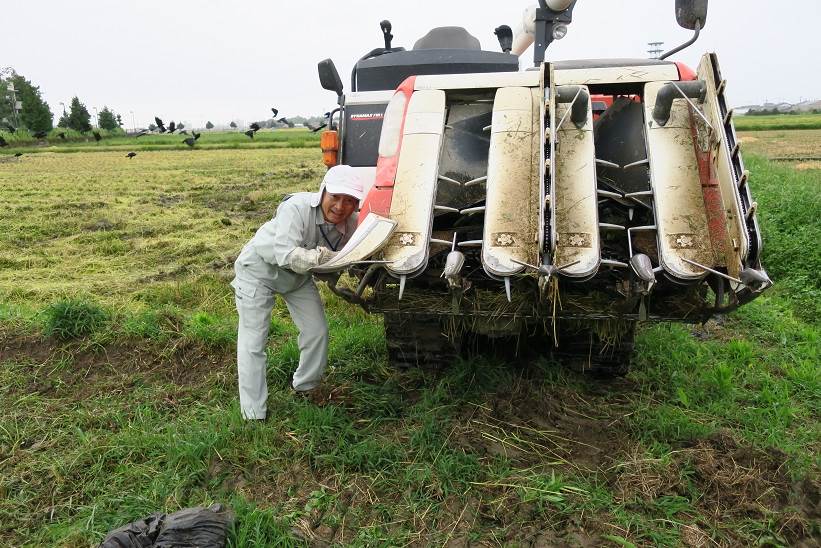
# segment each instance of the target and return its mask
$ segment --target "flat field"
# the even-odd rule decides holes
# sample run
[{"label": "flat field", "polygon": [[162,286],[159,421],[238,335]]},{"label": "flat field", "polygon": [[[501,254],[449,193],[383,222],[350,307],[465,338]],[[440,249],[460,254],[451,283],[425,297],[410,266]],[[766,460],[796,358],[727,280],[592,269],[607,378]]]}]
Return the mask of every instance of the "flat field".
[{"label": "flat field", "polygon": [[770,115],[752,115],[738,116],[734,118],[734,123],[736,128],[741,131],[760,131],[784,129],[785,130],[808,129],[821,129],[821,114],[808,114],[790,115],[786,114]]},{"label": "flat field", "polygon": [[320,405],[292,398],[287,381],[298,360],[294,328],[281,301],[275,310],[269,347],[269,418],[259,425],[239,420],[234,356],[236,319],[229,282],[233,256],[288,192],[315,188],[324,169],[314,148],[141,151],[130,161],[119,151],[45,152],[0,162],[0,544],[6,546],[95,546],[109,530],[149,514],[220,501],[238,514],[229,546],[348,545],[555,545],[668,546],[813,545],[819,543],[819,465],[821,461],[821,337],[821,250],[821,170],[798,170],[757,157],[747,158],[765,239],[765,265],[777,284],[768,294],[732,314],[701,326],[648,324],[641,329],[632,373],[609,382],[572,373],[549,361],[510,363],[489,358],[455,363],[443,372],[393,371],[387,367],[381,321],[325,293],[331,331],[328,400]]}]

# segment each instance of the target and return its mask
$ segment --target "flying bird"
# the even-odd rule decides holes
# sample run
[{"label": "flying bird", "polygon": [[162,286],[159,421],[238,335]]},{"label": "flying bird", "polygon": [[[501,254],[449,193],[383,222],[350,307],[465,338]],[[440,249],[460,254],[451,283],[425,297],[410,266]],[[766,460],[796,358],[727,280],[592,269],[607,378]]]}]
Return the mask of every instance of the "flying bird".
[{"label": "flying bird", "polygon": [[327,123],[323,123],[316,127],[311,126],[310,124],[306,124],[306,125],[311,131],[315,133],[321,130],[326,127],[327,127]]},{"label": "flying bird", "polygon": [[141,131],[134,137],[137,138],[144,136],[148,134],[148,131],[144,130],[142,131]]},{"label": "flying bird", "polygon": [[272,107],[271,109],[274,119],[278,114],[278,109]]},{"label": "flying bird", "polygon": [[95,130],[94,132],[93,130],[93,134],[95,141],[99,142],[102,138],[99,132]]},{"label": "flying bird", "polygon": [[8,146],[8,142],[1,136],[0,137],[0,147],[4,147]]},{"label": "flying bird", "polygon": [[177,126],[177,129],[178,131],[184,129],[185,125],[183,123],[179,123]]},{"label": "flying bird", "polygon": [[283,117],[277,120],[278,122],[287,124],[289,123],[286,117]]},{"label": "flying bird", "polygon": [[167,131],[163,122],[160,118],[155,116],[155,120],[157,128],[158,128],[160,133],[164,133]]},{"label": "flying bird", "polygon": [[196,140],[196,139],[192,137],[188,137],[181,142],[184,143],[190,147],[194,147]]},{"label": "flying bird", "polygon": [[260,130],[260,127],[258,123],[255,122],[249,125],[250,129],[254,131],[255,132]]},{"label": "flying bird", "polygon": [[247,130],[247,131],[243,133],[250,138],[253,139],[254,137],[255,132],[252,130]]},{"label": "flying bird", "polygon": [[174,132],[176,128],[174,120],[169,123],[168,130],[169,133],[174,133]]},{"label": "flying bird", "polygon": [[192,136],[193,136],[195,140],[198,140],[200,138],[201,134],[201,133],[196,132],[192,130]]},{"label": "flying bird", "polygon": [[131,159],[137,155],[137,153],[132,151],[125,156],[130,159]]}]

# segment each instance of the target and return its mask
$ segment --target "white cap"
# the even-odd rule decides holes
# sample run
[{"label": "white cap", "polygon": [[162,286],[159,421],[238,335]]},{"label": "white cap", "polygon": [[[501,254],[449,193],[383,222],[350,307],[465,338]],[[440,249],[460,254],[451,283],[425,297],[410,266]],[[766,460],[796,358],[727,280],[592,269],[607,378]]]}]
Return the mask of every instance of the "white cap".
[{"label": "white cap", "polygon": [[347,165],[338,165],[330,168],[325,175],[323,179],[320,191],[325,190],[332,194],[342,194],[351,196],[359,200],[363,198],[364,194],[363,190],[364,186],[362,177],[359,170]]}]

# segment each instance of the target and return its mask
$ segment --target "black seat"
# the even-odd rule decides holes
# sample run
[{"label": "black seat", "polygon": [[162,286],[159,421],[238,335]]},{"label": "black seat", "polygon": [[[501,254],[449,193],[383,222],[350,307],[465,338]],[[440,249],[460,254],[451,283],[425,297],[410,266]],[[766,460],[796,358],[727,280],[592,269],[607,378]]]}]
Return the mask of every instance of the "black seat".
[{"label": "black seat", "polygon": [[460,27],[451,26],[449,27],[439,27],[433,29],[415,43],[413,50],[436,49],[452,49],[475,50],[481,50],[481,45],[478,39],[467,32],[464,28]]}]

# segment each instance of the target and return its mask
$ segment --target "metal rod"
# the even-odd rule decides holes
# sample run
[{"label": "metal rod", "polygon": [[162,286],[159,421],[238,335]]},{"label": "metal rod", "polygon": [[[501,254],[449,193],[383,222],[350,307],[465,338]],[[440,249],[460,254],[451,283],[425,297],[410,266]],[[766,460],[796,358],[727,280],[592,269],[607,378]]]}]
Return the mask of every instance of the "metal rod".
[{"label": "metal rod", "polygon": [[644,231],[657,230],[657,225],[645,225],[647,226],[632,227],[627,229],[628,243],[629,256],[632,257],[633,255],[632,240],[632,231]]},{"label": "metal rod", "polygon": [[625,170],[629,168],[645,164],[649,164],[649,158],[645,158],[645,159],[630,163],[623,166],[621,168]]},{"label": "metal rod", "polygon": [[599,165],[616,169],[622,169],[622,166],[613,162],[597,158],[596,157],[595,161],[597,165]]},{"label": "metal rod", "polygon": [[625,226],[609,223],[599,223],[599,225],[598,225],[600,229],[621,230],[626,230]]},{"label": "metal rod", "polygon": [[452,183],[460,186],[463,184],[453,179],[440,174],[439,173],[438,178],[439,180]]},{"label": "metal rod", "polygon": [[607,198],[622,199],[623,195],[618,193],[599,189],[597,189],[597,195],[603,197]]},{"label": "metal rod", "polygon": [[456,244],[460,247],[481,247],[483,244],[483,240],[467,240],[465,241],[459,242]]},{"label": "metal rod", "polygon": [[565,113],[556,127],[556,131],[559,130],[566,119],[570,114],[572,110],[573,105],[583,90],[580,85],[579,88],[575,95],[573,99],[569,104]]},{"label": "metal rod", "polygon": [[448,207],[449,206],[434,205],[434,210],[436,211],[440,211],[452,213],[460,213],[460,211],[458,208]]},{"label": "metal rod", "polygon": [[684,92],[675,82],[670,82],[679,92],[684,99],[688,102],[693,109],[705,123],[710,129],[714,133],[716,133],[710,122],[697,106],[695,104]]},{"label": "metal rod", "polygon": [[476,207],[463,209],[458,211],[462,215],[469,215],[475,213],[484,212],[486,208],[486,206],[478,206]]},{"label": "metal rod", "polygon": [[728,275],[686,258],[680,257],[681,260],[692,265],[731,281],[745,286],[741,280]]},{"label": "metal rod", "polygon": [[464,187],[467,187],[482,183],[482,182],[486,182],[488,178],[487,176],[484,176],[471,180],[464,183],[463,184]]},{"label": "metal rod", "polygon": [[629,264],[618,261],[607,259],[601,259],[601,264],[607,266],[618,268],[630,268]]},{"label": "metal rod", "polygon": [[647,190],[649,191],[641,191],[630,193],[625,194],[624,197],[626,198],[630,198],[646,196],[653,196],[654,194],[655,193],[651,190]]}]

